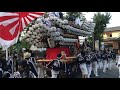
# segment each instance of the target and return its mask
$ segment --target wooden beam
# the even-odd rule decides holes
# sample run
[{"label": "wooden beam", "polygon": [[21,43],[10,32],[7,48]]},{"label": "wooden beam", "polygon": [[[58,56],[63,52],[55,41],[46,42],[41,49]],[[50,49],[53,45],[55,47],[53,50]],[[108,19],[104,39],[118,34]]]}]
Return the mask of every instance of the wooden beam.
[{"label": "wooden beam", "polygon": [[[72,61],[77,57],[66,57],[66,60],[64,59],[59,60],[65,62]],[[49,62],[55,60],[53,59],[39,59],[41,60],[37,60],[37,62]]]}]

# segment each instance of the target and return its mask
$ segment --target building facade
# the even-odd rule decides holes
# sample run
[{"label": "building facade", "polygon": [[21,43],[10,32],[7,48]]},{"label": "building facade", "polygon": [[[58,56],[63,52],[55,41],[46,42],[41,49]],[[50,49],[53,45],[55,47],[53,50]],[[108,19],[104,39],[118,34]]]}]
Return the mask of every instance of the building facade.
[{"label": "building facade", "polygon": [[106,28],[103,34],[103,39],[105,47],[106,48],[110,48],[114,50],[114,51],[118,51],[116,50],[120,49],[120,26],[116,27]]}]

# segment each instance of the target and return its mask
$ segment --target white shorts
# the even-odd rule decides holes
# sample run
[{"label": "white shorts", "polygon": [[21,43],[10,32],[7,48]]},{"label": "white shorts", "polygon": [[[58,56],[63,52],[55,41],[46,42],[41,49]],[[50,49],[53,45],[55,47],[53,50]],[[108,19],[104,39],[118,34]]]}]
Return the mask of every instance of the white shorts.
[{"label": "white shorts", "polygon": [[111,62],[112,60],[113,59],[108,59],[108,62]]},{"label": "white shorts", "polygon": [[80,68],[83,75],[87,75],[88,73],[87,69],[86,64],[82,63],[84,64],[80,64]]},{"label": "white shorts", "polygon": [[97,68],[97,61],[93,61],[92,66],[93,68]]}]

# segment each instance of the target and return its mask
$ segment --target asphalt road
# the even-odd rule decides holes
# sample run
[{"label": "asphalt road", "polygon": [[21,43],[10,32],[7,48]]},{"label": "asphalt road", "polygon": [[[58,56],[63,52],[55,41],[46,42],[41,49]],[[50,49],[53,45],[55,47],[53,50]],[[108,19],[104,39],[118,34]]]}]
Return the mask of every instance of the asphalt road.
[{"label": "asphalt road", "polygon": [[[100,75],[96,77],[92,74],[94,73],[92,71],[91,78],[118,78],[118,73],[119,75],[118,69],[115,62],[113,62],[112,65],[112,69],[111,70],[107,70],[104,74],[103,69],[99,69],[98,71],[98,75]],[[80,73],[79,75],[75,76],[75,78],[81,78],[81,77]]]},{"label": "asphalt road", "polygon": [[118,68],[117,67],[115,63],[112,63],[112,69],[111,70],[107,70],[104,74],[104,72],[101,71],[103,70],[98,70],[98,75],[100,76],[96,77],[92,77],[95,78],[118,78],[119,74]]}]

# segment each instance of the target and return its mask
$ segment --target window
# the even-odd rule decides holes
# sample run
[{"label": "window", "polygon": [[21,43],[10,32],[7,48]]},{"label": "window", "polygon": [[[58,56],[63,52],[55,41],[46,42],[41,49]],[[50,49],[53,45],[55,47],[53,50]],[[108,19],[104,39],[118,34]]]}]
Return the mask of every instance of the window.
[{"label": "window", "polygon": [[112,34],[110,34],[110,37],[112,37]]}]

